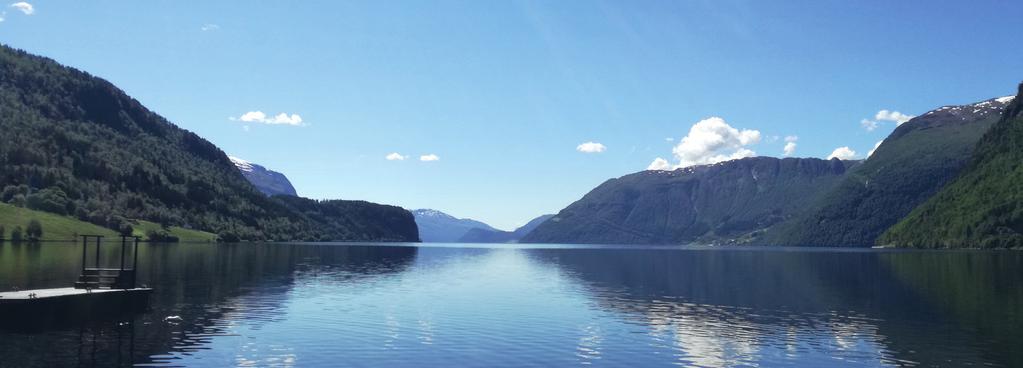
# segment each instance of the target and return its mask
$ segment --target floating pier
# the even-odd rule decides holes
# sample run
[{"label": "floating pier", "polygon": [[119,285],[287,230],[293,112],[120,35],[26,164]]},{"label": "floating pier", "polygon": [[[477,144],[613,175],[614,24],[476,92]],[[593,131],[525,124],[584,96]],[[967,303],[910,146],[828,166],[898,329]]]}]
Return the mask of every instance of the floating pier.
[{"label": "floating pier", "polygon": [[[80,277],[71,287],[0,292],[0,326],[12,327],[31,327],[36,324],[61,324],[84,320],[99,319],[147,310],[152,289],[136,285],[138,237],[121,237],[120,265],[116,267],[101,265],[101,257],[102,236],[90,235],[82,235],[82,265]],[[92,267],[88,266],[88,251],[90,240],[95,240],[95,255]],[[130,247],[132,255],[130,267],[128,267],[126,254]]]}]

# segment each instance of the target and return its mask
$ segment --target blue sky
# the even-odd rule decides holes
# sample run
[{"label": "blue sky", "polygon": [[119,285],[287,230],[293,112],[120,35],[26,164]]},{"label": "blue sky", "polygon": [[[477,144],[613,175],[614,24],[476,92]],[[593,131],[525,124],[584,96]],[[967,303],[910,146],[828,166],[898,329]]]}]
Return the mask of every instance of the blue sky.
[{"label": "blue sky", "polygon": [[[736,1],[508,1],[223,2],[29,1],[30,6],[5,4],[0,25],[0,42],[49,57],[109,80],[167,119],[216,143],[228,153],[285,173],[304,197],[361,199],[413,208],[433,208],[509,230],[540,214],[556,212],[605,180],[645,169],[658,157],[670,167],[737,155],[782,156],[787,136],[797,137],[793,157],[825,157],[844,146],[861,158],[894,128],[899,116],[881,110],[914,116],[943,105],[968,103],[1014,93],[1023,71],[1023,52],[1017,47],[1023,3],[1016,1],[810,1],[788,2]],[[701,120],[685,149],[674,149]],[[405,160],[386,160],[394,152]],[[707,135],[721,139],[708,144]],[[419,160],[433,154],[436,161]]]}]

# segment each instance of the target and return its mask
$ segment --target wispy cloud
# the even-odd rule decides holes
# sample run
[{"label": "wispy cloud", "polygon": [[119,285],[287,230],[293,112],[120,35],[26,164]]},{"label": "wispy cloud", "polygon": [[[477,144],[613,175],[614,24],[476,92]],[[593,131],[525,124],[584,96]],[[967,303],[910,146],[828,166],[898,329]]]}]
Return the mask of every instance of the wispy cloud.
[{"label": "wispy cloud", "polygon": [[10,4],[10,7],[14,8],[20,11],[26,15],[30,15],[34,14],[35,10],[33,5],[27,2],[18,2]]},{"label": "wispy cloud", "polygon": [[420,161],[429,162],[435,161],[439,161],[440,159],[437,155],[433,154],[426,154],[428,155],[424,155],[420,156]]},{"label": "wispy cloud", "polygon": [[228,118],[231,120],[236,120],[244,122],[274,125],[304,126],[303,120],[300,115],[294,114],[280,113],[274,116],[269,116],[261,111],[249,111],[236,118]]},{"label": "wispy cloud", "polygon": [[393,152],[385,156],[385,159],[389,161],[402,161],[409,157],[396,152]]},{"label": "wispy cloud", "polygon": [[215,31],[220,29],[220,26],[216,24],[205,24],[200,27],[201,31]]},{"label": "wispy cloud", "polygon": [[600,143],[594,142],[584,142],[586,143],[579,144],[576,148],[577,151],[585,153],[600,153],[606,151],[606,146]]}]

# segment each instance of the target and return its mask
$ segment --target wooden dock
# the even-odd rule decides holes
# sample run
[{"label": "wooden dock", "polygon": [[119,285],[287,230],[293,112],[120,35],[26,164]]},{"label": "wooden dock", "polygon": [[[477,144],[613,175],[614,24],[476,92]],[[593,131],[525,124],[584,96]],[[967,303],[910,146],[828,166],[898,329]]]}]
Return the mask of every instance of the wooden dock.
[{"label": "wooden dock", "polygon": [[114,289],[81,289],[70,287],[62,288],[42,289],[6,292],[0,292],[0,305],[13,305],[33,301],[56,300],[78,298],[105,298],[114,296],[129,297],[138,297],[143,295],[147,296],[152,292],[152,288]]},{"label": "wooden dock", "polygon": [[[82,273],[72,287],[0,292],[0,328],[35,329],[47,326],[61,326],[101,320],[141,312],[148,309],[149,299],[153,289],[136,286],[138,239],[133,237],[133,241],[129,246],[128,237],[122,237],[119,267],[102,267],[100,256],[101,236],[83,235],[82,250]],[[87,247],[91,239],[95,240],[95,261],[92,267],[87,266]],[[128,268],[126,254],[129,249],[133,250],[131,266]]]}]

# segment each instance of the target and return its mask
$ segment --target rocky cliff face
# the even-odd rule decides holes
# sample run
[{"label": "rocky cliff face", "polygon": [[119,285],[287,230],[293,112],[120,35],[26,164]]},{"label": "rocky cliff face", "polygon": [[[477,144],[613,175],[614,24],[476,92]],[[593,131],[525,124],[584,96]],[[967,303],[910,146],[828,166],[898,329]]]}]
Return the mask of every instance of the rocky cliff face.
[{"label": "rocky cliff face", "polygon": [[268,196],[279,195],[297,196],[296,190],[286,176],[281,173],[267,169],[261,165],[255,164],[234,156],[229,156],[230,160],[239,170],[247,180],[261,192]]},{"label": "rocky cliff face", "polygon": [[524,238],[521,242],[569,243],[671,244],[697,243],[740,243],[754,241],[768,228],[791,217],[810,203],[816,194],[828,189],[858,162],[807,158],[783,158],[756,157],[666,171],[644,171],[607,181],[539,226]]}]

